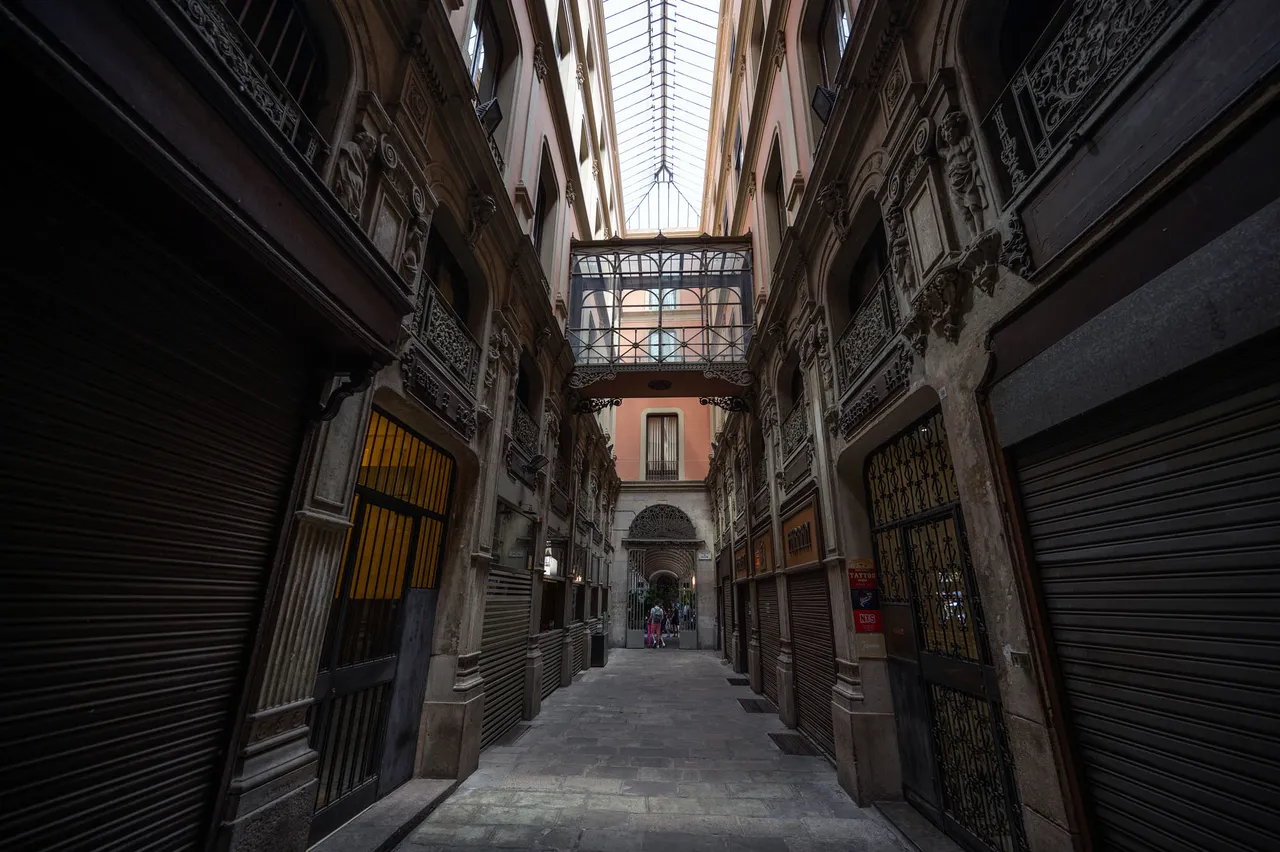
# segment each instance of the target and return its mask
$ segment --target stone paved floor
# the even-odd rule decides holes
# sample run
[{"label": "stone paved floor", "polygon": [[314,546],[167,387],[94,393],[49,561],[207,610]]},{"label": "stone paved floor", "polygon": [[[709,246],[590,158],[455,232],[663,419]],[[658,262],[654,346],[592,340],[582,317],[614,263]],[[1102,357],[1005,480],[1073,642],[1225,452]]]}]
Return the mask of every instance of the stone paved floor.
[{"label": "stone paved floor", "polygon": [[541,714],[513,745],[492,747],[481,754],[480,769],[398,847],[398,852],[467,849],[545,849],[601,852],[904,852],[895,834],[878,812],[857,807],[837,784],[834,769],[822,758],[784,755],[766,733],[786,730],[774,714],[747,714],[735,699],[756,697],[747,687],[731,687],[725,678],[733,674],[714,652],[611,650],[608,667],[587,671],[571,687],[559,690],[543,703]]}]

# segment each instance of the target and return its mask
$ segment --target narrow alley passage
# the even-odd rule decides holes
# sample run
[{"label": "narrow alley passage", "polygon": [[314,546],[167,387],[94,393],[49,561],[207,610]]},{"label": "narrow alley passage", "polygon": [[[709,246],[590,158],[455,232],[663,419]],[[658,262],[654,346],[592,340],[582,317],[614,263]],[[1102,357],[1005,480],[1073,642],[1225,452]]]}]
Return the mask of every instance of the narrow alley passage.
[{"label": "narrow alley passage", "polygon": [[878,812],[857,807],[837,784],[834,768],[822,757],[784,755],[768,734],[788,732],[773,712],[747,713],[737,699],[759,699],[748,687],[729,684],[732,673],[713,652],[615,650],[607,667],[589,670],[573,688],[555,692],[530,728],[510,745],[495,745],[482,753],[480,768],[399,847],[400,852],[463,848],[553,849],[610,852],[729,852],[899,852],[904,848]]}]

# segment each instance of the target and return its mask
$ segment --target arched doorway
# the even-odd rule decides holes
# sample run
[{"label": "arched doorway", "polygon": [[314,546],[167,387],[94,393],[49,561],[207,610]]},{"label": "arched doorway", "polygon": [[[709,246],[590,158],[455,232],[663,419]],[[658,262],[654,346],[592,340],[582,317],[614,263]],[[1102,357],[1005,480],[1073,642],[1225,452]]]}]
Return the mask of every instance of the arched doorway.
[{"label": "arched doorway", "polygon": [[696,577],[697,548],[700,543],[693,524],[685,512],[668,504],[656,504],[641,511],[634,519],[623,542],[628,552],[628,613],[626,648],[644,648],[647,618],[655,604],[661,606],[674,621],[666,642],[668,648],[697,649]]}]

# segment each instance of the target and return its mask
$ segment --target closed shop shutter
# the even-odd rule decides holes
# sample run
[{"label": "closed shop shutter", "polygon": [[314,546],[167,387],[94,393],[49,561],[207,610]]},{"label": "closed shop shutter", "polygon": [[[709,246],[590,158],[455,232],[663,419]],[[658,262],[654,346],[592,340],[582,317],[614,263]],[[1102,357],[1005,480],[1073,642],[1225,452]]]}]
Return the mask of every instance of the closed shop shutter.
[{"label": "closed shop shutter", "polygon": [[732,584],[730,580],[723,580],[722,587],[721,603],[722,607],[721,619],[722,647],[724,658],[732,663],[731,649],[730,645],[732,636],[733,624],[732,616],[733,608],[733,595]]},{"label": "closed shop shutter", "polygon": [[585,639],[587,632],[586,623],[579,622],[572,625],[570,629],[572,661],[572,672],[576,674],[586,668]]},{"label": "closed shop shutter", "polygon": [[777,683],[777,662],[780,651],[780,620],[776,579],[769,577],[757,582],[757,589],[760,625],[760,647],[763,694],[776,704],[778,700]]},{"label": "closed shop shutter", "polygon": [[528,570],[491,566],[487,586],[479,668],[484,681],[484,706],[481,747],[487,746],[520,721],[522,713],[526,653],[530,624],[532,596],[532,578]]},{"label": "closed shop shutter", "polygon": [[541,697],[545,699],[560,686],[563,646],[563,634],[561,630],[557,629],[542,634],[540,638],[540,646],[542,654],[543,668],[541,691]]},{"label": "closed shop shutter", "polygon": [[831,702],[832,690],[836,683],[836,673],[831,609],[826,574],[820,569],[789,576],[788,597],[792,634],[798,727],[829,752],[834,753],[834,735]]},{"label": "closed shop shutter", "polygon": [[0,555],[5,590],[0,608],[0,747],[5,755],[0,836],[10,850],[173,850],[203,848],[215,801],[304,430],[310,367],[299,346],[261,318],[262,314],[201,277],[196,265],[50,179],[25,199],[55,199],[57,212],[30,205],[9,226],[10,249],[0,260],[7,320],[0,341],[6,414],[0,421]]},{"label": "closed shop shutter", "polygon": [[1065,696],[1097,849],[1247,850],[1280,849],[1280,670],[1276,658],[1280,641],[1280,395],[1274,351],[1265,369],[1223,368],[1207,379],[1161,387],[1159,395],[1132,399],[1074,425],[1061,442],[1015,449],[1014,457],[1033,557]]}]

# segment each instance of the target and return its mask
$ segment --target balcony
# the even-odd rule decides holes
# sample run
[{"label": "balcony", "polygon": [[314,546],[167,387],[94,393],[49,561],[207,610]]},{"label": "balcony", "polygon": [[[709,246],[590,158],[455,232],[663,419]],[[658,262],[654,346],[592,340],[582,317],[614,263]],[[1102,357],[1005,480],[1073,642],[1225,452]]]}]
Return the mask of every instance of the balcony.
[{"label": "balcony", "polygon": [[878,357],[896,334],[899,323],[898,310],[891,272],[887,269],[878,279],[852,319],[841,334],[834,348],[837,375],[841,397],[845,396],[857,388],[868,372],[877,363]]},{"label": "balcony", "polygon": [[647,460],[645,470],[645,481],[677,481],[679,477],[678,460]]},{"label": "balcony", "polygon": [[188,36],[211,65],[222,68],[230,83],[246,106],[275,130],[295,160],[312,173],[318,173],[328,149],[320,133],[308,118],[288,88],[220,0],[167,0],[168,14]]},{"label": "balcony", "polygon": [[569,383],[587,397],[666,396],[736,396],[753,381],[745,359],[753,328],[750,299],[752,280],[750,240],[721,238],[659,238],[651,240],[612,240],[574,243],[572,250],[570,322],[567,331],[576,365]]},{"label": "balcony", "polygon": [[421,285],[425,290],[421,309],[416,318],[414,337],[401,360],[406,389],[426,405],[440,414],[469,441],[476,431],[475,389],[479,374],[481,347],[430,280],[424,274]]},{"label": "balcony", "polygon": [[1083,139],[1082,133],[1093,114],[1120,82],[1130,78],[1136,66],[1151,59],[1152,49],[1192,0],[1151,0],[1147,2],[1094,3],[1074,0],[1064,3],[1033,50],[982,122],[981,128],[992,150],[998,153],[1006,198],[1015,201],[1038,183],[1061,153]]}]

